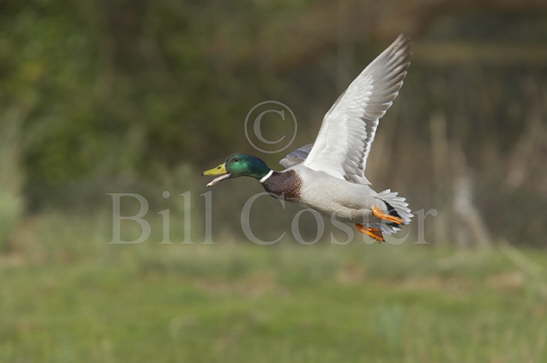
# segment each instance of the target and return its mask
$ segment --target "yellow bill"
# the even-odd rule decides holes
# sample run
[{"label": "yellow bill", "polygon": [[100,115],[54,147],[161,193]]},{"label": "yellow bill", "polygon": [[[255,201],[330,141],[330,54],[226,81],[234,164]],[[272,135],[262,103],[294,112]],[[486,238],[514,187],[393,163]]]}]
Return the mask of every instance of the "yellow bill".
[{"label": "yellow bill", "polygon": [[222,163],[216,167],[208,170],[203,171],[203,175],[209,176],[213,176],[220,175],[220,176],[214,179],[206,185],[209,187],[223,180],[230,178],[231,174],[227,171],[226,167],[226,163]]}]

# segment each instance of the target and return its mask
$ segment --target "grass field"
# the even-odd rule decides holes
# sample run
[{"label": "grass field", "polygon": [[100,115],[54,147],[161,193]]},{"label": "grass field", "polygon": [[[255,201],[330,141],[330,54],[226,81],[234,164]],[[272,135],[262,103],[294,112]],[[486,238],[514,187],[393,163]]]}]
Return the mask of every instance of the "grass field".
[{"label": "grass field", "polygon": [[213,245],[166,245],[150,242],[136,246],[115,246],[104,243],[96,236],[71,240],[70,234],[56,241],[45,235],[43,245],[32,248],[21,231],[21,247],[0,258],[0,362],[397,362],[547,362],[547,252],[506,248],[459,251],[415,245],[402,246],[354,244],[347,246],[290,246],[261,247],[240,243],[217,243]]}]

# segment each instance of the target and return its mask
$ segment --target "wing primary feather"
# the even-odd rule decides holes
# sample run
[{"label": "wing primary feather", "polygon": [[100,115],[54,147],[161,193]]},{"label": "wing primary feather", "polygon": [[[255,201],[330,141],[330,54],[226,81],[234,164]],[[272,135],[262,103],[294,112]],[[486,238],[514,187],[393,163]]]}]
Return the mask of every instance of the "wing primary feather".
[{"label": "wing primary feather", "polygon": [[[303,161],[306,166],[316,170],[323,171],[335,177],[358,183],[368,182],[364,176],[367,160],[379,121],[391,106],[398,95],[404,81],[410,62],[409,40],[403,35],[399,35],[393,43],[389,46],[364,69],[351,83],[325,115],[318,135],[313,146],[307,152]],[[293,152],[281,161],[283,163]]]}]

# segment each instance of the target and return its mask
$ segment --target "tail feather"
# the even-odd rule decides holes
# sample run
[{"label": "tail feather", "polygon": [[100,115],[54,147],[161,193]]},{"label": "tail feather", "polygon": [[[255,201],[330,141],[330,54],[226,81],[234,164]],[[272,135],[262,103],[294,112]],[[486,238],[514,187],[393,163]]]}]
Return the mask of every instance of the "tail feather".
[{"label": "tail feather", "polygon": [[[405,198],[400,196],[395,192],[393,192],[389,189],[388,189],[378,193],[378,197],[383,200],[388,208],[388,213],[392,215],[400,218],[403,220],[403,224],[405,225],[410,223],[413,216],[412,212],[408,206]],[[394,223],[382,224],[382,230],[385,234],[389,234],[394,233],[400,230],[400,226]]]}]

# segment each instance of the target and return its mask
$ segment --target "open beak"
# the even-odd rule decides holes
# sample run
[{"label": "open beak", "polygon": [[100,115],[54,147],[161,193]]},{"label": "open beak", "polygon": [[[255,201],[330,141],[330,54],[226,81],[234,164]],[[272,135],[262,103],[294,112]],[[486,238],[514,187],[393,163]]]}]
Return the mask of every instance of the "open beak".
[{"label": "open beak", "polygon": [[220,175],[207,184],[207,188],[208,187],[212,186],[223,180],[227,179],[231,177],[231,174],[227,171],[225,162],[216,167],[202,172],[202,175],[208,176],[209,175],[213,176]]}]

